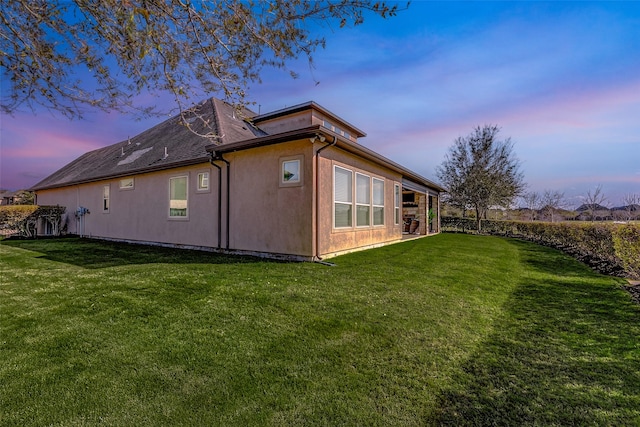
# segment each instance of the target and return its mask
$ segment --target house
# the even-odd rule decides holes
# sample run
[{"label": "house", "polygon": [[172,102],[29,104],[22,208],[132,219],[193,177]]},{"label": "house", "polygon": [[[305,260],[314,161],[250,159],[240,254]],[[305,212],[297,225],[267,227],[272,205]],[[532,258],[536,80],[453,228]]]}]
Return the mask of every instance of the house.
[{"label": "house", "polygon": [[14,204],[16,194],[14,192],[7,190],[0,190],[0,205],[10,205]]},{"label": "house", "polygon": [[612,211],[608,208],[599,204],[595,203],[593,204],[583,204],[576,209],[576,211],[578,214],[575,218],[576,220],[583,221],[603,220],[608,221],[613,219],[612,215]]},{"label": "house", "polygon": [[19,190],[14,192],[7,190],[0,190],[0,206],[11,205],[27,205],[32,204],[32,193],[25,190]]},{"label": "house", "polygon": [[[310,102],[263,114],[237,109],[222,101],[212,98],[199,105],[195,114],[208,120],[218,138],[212,140],[196,135],[173,118],[122,142],[87,153],[33,186],[39,205],[59,205],[67,207],[67,232],[89,237],[307,260],[319,260],[343,253],[402,241],[411,220],[410,232],[421,235],[439,232],[439,197],[444,188],[359,144],[364,132],[314,102]],[[187,119],[198,127],[199,121],[194,116]],[[38,233],[47,231],[43,223]]]}]

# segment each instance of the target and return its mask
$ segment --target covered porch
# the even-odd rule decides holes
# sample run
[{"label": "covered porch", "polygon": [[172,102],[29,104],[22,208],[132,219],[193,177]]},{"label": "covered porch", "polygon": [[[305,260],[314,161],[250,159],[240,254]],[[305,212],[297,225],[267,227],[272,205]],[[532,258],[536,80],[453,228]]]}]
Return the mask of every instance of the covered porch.
[{"label": "covered porch", "polygon": [[435,234],[440,231],[440,216],[439,193],[424,186],[408,180],[403,179],[402,186],[402,211],[403,237],[408,237],[424,235]]}]

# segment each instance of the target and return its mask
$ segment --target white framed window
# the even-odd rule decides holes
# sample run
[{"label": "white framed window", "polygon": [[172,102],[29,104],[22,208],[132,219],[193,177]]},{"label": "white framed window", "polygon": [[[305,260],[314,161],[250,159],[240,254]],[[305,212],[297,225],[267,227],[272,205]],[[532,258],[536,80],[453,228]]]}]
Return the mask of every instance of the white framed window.
[{"label": "white framed window", "polygon": [[338,166],[334,166],[334,228],[345,228],[352,227],[353,221],[353,171]]},{"label": "white framed window", "polygon": [[371,223],[371,181],[369,176],[360,173],[356,173],[356,226],[360,227],[369,226]]},{"label": "white framed window", "polygon": [[289,160],[282,162],[282,183],[296,183],[300,182],[300,160]]},{"label": "white framed window", "polygon": [[210,183],[209,182],[210,176],[209,172],[199,172],[197,176],[198,180],[197,181],[197,191],[208,191]]},{"label": "white framed window", "polygon": [[375,226],[380,225],[384,225],[385,222],[384,217],[384,198],[385,194],[384,187],[384,180],[376,178],[372,178],[372,202],[373,224]]},{"label": "white framed window", "polygon": [[110,184],[109,186],[108,184],[103,186],[102,197],[103,202],[102,205],[102,210],[104,213],[108,213],[110,208]]},{"label": "white framed window", "polygon": [[396,184],[395,183],[394,194],[394,219],[395,225],[399,225],[400,223],[401,211],[400,206],[401,200],[401,196],[400,185]]},{"label": "white framed window", "polygon": [[169,179],[169,218],[187,219],[188,215],[188,176],[179,176],[177,177],[173,177]]},{"label": "white framed window", "polygon": [[348,139],[351,139],[351,135],[346,131],[345,131],[339,127],[328,121],[323,119],[323,126],[328,129],[333,131],[340,135],[344,136]]},{"label": "white framed window", "polygon": [[134,189],[134,180],[133,176],[128,178],[124,178],[119,181],[119,188],[122,190],[127,190]]},{"label": "white framed window", "polygon": [[333,131],[335,130],[335,126],[330,122],[326,120],[323,120],[323,125],[324,127]]},{"label": "white framed window", "polygon": [[299,186],[303,184],[303,155],[288,157],[284,157],[280,159],[280,177],[279,182],[281,187],[295,186]]}]

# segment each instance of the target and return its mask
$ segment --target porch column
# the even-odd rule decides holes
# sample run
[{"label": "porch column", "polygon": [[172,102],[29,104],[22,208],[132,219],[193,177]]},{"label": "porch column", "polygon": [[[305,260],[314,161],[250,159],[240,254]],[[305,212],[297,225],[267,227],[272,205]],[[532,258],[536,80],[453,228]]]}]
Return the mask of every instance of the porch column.
[{"label": "porch column", "polygon": [[426,194],[417,193],[418,199],[418,214],[417,219],[419,220],[418,235],[426,235],[428,231],[428,195]]}]

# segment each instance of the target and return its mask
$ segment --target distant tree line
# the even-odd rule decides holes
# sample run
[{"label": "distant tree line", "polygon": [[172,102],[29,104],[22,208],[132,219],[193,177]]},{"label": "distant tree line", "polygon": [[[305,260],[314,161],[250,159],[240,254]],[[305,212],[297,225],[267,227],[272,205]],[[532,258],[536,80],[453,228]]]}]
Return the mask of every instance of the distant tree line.
[{"label": "distant tree line", "polygon": [[583,196],[584,203],[575,210],[568,210],[564,193],[553,190],[545,190],[541,192],[525,192],[526,186],[520,167],[520,162],[514,153],[511,138],[498,139],[500,128],[494,125],[477,126],[469,135],[457,138],[449,149],[442,164],[437,168],[437,176],[448,192],[444,196],[443,215],[458,216],[475,219],[477,230],[481,231],[482,219],[513,219],[533,221],[548,221],[553,222],[571,220],[593,221],[606,220],[630,221],[640,219],[640,194],[626,194],[623,200],[624,206],[611,208],[605,206],[607,199],[600,184]]},{"label": "distant tree line", "polygon": [[582,198],[584,203],[574,210],[567,209],[567,203],[563,193],[557,191],[547,190],[541,193],[531,192],[525,193],[521,198],[521,207],[515,210],[521,214],[519,219],[532,221],[541,220],[554,222],[569,220],[594,221],[628,221],[640,219],[640,194],[629,193],[624,196],[622,200],[623,205],[616,207],[607,207],[607,199],[600,184],[595,189],[589,190]]}]

